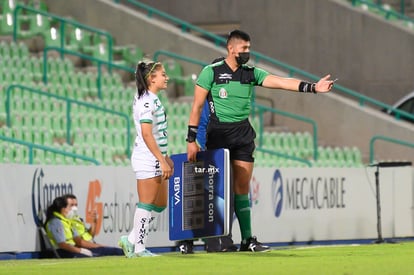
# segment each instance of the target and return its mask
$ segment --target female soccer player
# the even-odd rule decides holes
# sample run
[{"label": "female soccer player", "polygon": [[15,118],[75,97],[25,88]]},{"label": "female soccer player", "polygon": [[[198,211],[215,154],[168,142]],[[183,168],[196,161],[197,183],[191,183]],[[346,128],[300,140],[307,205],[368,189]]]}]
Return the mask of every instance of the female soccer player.
[{"label": "female soccer player", "polygon": [[122,236],[119,243],[128,258],[153,256],[158,256],[148,250],[145,247],[150,222],[153,218],[151,212],[161,213],[167,207],[168,185],[168,179],[172,174],[172,164],[167,155],[168,145],[167,136],[167,123],[165,110],[156,94],[161,90],[166,89],[168,80],[169,79],[162,64],[158,62],[140,62],[137,66],[135,75],[137,90],[133,104],[133,117],[135,124],[137,134],[131,159],[131,164],[137,180],[138,202],[134,217],[134,225],[132,230],[128,236]]}]

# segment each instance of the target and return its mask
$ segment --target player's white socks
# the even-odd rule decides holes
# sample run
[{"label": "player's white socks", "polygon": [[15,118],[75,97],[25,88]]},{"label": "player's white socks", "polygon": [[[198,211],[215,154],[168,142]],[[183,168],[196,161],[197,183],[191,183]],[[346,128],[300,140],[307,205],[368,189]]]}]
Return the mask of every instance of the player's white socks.
[{"label": "player's white socks", "polygon": [[151,214],[150,222],[149,223],[149,227],[152,229],[150,230],[156,231],[158,223],[159,223],[160,215],[161,213],[154,211],[152,211]]},{"label": "player's white socks", "polygon": [[145,251],[146,246],[145,246],[148,234],[149,228],[149,223],[151,219],[151,212],[147,210],[140,208],[136,208],[136,210],[134,216],[134,225],[133,229],[128,236],[128,241],[136,246],[135,247],[134,253],[138,253],[143,251],[144,249]]}]

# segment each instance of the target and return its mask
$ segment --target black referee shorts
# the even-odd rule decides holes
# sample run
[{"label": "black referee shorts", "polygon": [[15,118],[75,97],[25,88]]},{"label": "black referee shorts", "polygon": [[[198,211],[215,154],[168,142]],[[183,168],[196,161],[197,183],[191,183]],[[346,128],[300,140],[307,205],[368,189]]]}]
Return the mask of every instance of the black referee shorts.
[{"label": "black referee shorts", "polygon": [[230,152],[230,160],[239,160],[249,162],[254,162],[253,153],[255,149],[255,145],[254,140],[257,135],[247,119],[239,122],[218,122],[214,120],[210,120],[207,129],[207,134],[206,149],[212,149],[227,148]]}]

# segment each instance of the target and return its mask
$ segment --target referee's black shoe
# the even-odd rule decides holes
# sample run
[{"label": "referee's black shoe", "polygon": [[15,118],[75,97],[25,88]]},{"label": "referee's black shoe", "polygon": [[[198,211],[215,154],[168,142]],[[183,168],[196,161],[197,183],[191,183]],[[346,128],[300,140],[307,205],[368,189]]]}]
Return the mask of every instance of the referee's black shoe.
[{"label": "referee's black shoe", "polygon": [[184,254],[193,254],[193,240],[183,240],[185,241],[180,241],[178,247],[181,253]]},{"label": "referee's black shoe", "polygon": [[241,241],[241,245],[239,251],[243,251],[260,252],[267,252],[271,250],[269,246],[264,245],[258,241],[257,240],[257,239],[254,235],[246,240]]}]

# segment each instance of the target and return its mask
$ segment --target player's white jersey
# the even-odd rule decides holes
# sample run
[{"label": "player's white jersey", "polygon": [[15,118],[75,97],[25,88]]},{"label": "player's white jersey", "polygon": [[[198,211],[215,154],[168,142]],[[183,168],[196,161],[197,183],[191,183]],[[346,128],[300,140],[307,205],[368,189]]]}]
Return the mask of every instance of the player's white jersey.
[{"label": "player's white jersey", "polygon": [[158,162],[148,148],[143,139],[141,129],[141,123],[152,123],[152,132],[155,140],[159,148],[163,155],[166,155],[168,150],[168,144],[167,123],[165,110],[156,94],[149,91],[139,98],[135,95],[133,106],[133,117],[135,126],[137,133],[131,158],[131,160],[134,171],[144,170],[148,171],[147,166],[154,166],[154,163]]}]

